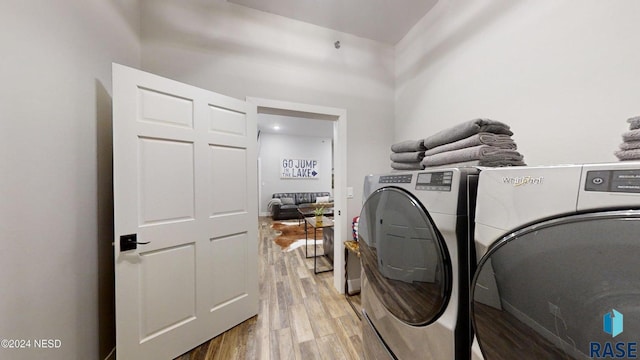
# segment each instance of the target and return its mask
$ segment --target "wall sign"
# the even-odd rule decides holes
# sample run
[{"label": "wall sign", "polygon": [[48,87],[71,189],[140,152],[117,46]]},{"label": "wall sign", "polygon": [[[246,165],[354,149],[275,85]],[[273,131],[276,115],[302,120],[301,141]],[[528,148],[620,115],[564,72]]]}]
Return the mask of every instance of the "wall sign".
[{"label": "wall sign", "polygon": [[298,179],[317,179],[319,175],[318,170],[318,160],[300,159],[296,159],[282,158],[280,164],[281,172],[281,179],[289,179],[293,178]]}]

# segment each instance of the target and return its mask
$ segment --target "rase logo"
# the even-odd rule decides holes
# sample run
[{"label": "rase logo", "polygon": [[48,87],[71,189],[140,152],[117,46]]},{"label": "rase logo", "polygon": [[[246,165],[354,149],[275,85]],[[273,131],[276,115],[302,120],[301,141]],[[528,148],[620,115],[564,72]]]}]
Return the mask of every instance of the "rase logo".
[{"label": "rase logo", "polygon": [[[607,342],[603,343],[597,342],[590,342],[590,357],[600,359],[637,359],[637,342],[615,342],[617,343]],[[614,309],[603,315],[603,331],[608,334],[613,338],[617,336],[623,332],[624,324],[624,318],[623,314]]]},{"label": "rase logo", "polygon": [[623,314],[614,309],[610,313],[606,313],[603,317],[603,331],[608,334],[610,334],[613,338],[623,332]]}]

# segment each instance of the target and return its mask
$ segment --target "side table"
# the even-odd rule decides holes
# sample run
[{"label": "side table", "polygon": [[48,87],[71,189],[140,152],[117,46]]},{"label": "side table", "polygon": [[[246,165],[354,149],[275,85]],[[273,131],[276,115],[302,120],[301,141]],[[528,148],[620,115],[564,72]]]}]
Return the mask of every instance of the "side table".
[{"label": "side table", "polygon": [[319,271],[317,268],[317,256],[326,256],[326,254],[317,254],[317,244],[316,246],[317,238],[317,230],[332,227],[334,226],[334,221],[331,219],[324,216],[321,218],[323,222],[319,223],[316,222],[316,216],[312,217],[304,218],[305,222],[305,257],[309,258],[307,252],[308,244],[308,231],[307,225],[312,227],[314,232],[313,243],[314,252],[312,257],[314,258],[314,273],[316,274],[331,271],[333,271],[333,268],[328,269]]}]

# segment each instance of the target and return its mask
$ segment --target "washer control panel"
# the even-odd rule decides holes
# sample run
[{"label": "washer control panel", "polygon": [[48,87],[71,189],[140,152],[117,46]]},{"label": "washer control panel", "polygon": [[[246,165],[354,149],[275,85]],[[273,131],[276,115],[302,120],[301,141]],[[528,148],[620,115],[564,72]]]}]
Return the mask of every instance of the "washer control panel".
[{"label": "washer control panel", "polygon": [[420,173],[417,175],[417,179],[415,188],[416,190],[431,191],[451,191],[453,175],[453,171],[445,171],[443,172],[436,172]]},{"label": "washer control panel", "polygon": [[602,170],[588,171],[586,176],[585,191],[611,192],[634,193],[640,193],[640,169],[633,169],[629,170]]},{"label": "washer control panel", "polygon": [[411,183],[413,175],[411,174],[404,174],[400,175],[388,175],[380,176],[379,181],[379,183]]}]

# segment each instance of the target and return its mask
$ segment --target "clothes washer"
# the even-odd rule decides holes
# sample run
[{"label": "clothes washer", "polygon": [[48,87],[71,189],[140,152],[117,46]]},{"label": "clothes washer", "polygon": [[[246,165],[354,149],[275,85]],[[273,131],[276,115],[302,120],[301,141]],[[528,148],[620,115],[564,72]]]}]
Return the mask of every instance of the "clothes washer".
[{"label": "clothes washer", "polygon": [[479,176],[475,232],[478,266],[472,282],[472,318],[475,334],[472,351],[472,359],[558,359],[625,358],[631,348],[636,348],[640,337],[640,161],[604,164],[484,169]]},{"label": "clothes washer", "polygon": [[360,215],[359,234],[362,268],[363,346],[366,359],[469,359],[471,332],[469,308],[470,267],[475,266],[471,239],[477,182],[479,169],[474,168],[451,168],[428,171],[418,171],[369,176],[365,178],[364,191],[365,201]]}]

